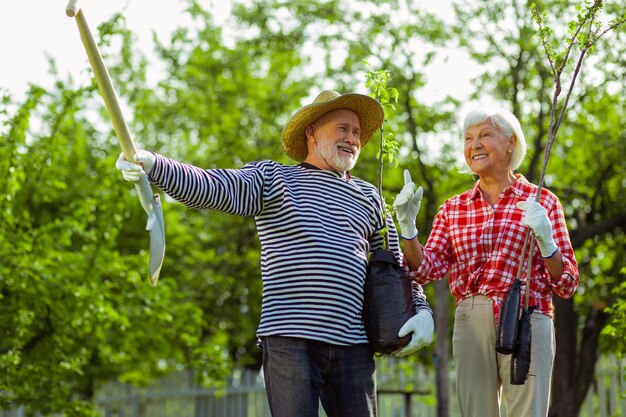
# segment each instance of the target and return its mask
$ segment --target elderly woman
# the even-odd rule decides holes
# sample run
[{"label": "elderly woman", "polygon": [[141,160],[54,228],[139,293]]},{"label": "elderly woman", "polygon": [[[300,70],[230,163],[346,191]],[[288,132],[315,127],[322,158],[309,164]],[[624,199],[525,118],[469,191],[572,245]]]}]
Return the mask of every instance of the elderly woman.
[{"label": "elderly woman", "polygon": [[[520,124],[516,117],[507,110],[480,108],[467,113],[464,124],[464,157],[470,172],[479,178],[470,189],[445,201],[438,211],[425,247],[418,243],[415,221],[422,198],[421,187],[416,191],[410,176],[405,170],[405,185],[393,203],[402,236],[408,275],[421,284],[441,279],[449,274],[449,287],[456,300],[456,309],[453,336],[453,351],[457,372],[457,391],[461,415],[465,417],[499,417],[501,397],[507,417],[546,416],[548,412],[551,377],[555,348],[552,293],[568,299],[574,294],[580,278],[559,198],[549,191],[542,188],[540,202],[534,202],[538,187],[515,172],[525,158],[526,144]],[[496,329],[504,297],[516,277],[527,226],[532,230],[539,250],[532,254],[532,268],[530,286],[530,306],[537,306],[531,317],[532,339],[530,376],[524,385],[510,385],[510,356],[495,351]],[[527,288],[524,281],[522,288],[522,301]]]}]

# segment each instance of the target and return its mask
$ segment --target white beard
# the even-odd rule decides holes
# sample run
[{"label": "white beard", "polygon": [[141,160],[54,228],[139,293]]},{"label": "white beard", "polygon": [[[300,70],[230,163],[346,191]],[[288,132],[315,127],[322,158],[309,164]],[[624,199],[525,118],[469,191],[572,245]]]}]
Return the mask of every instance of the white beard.
[{"label": "white beard", "polygon": [[323,159],[333,168],[338,171],[344,172],[349,171],[355,166],[360,153],[360,149],[358,149],[350,156],[340,153],[336,143],[332,142],[328,142],[325,146],[321,146],[316,142],[316,149],[317,155]]}]

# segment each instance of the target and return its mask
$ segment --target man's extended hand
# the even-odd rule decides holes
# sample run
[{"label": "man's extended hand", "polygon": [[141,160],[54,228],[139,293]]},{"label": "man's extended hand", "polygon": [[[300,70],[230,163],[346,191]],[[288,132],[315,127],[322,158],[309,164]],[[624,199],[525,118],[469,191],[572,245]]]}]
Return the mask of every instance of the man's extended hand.
[{"label": "man's extended hand", "polygon": [[128,181],[136,182],[140,180],[140,178],[150,172],[155,162],[155,157],[153,153],[145,150],[138,150],[134,156],[135,160],[138,164],[127,161],[123,154],[120,155],[116,163],[116,168],[120,170],[124,179]]},{"label": "man's extended hand", "polygon": [[401,236],[406,239],[412,239],[416,237],[418,233],[416,226],[416,217],[419,212],[423,195],[423,190],[421,186],[416,190],[409,171],[405,169],[404,174],[404,179],[405,185],[395,199],[393,206],[399,226]]},{"label": "man's extended hand", "polygon": [[413,353],[428,345],[432,342],[434,330],[434,323],[432,315],[429,311],[420,311],[405,323],[399,331],[398,336],[402,337],[412,332],[412,338],[409,344],[391,353],[395,357],[402,357]]},{"label": "man's extended hand", "polygon": [[555,253],[558,248],[552,236],[552,226],[546,209],[538,203],[534,201],[534,198],[530,198],[526,201],[517,203],[517,207],[523,211],[521,223],[529,227],[533,230],[536,240],[542,256],[545,258],[550,257]]}]

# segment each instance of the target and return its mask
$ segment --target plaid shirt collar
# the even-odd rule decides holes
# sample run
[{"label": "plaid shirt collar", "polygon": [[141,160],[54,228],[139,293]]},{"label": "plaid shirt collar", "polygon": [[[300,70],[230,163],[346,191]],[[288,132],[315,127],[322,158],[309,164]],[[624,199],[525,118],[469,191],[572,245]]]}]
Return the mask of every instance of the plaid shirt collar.
[{"label": "plaid shirt collar", "polygon": [[[513,184],[503,190],[503,194],[513,193],[521,197],[525,194],[524,190],[527,190],[530,183],[528,181],[522,174],[515,174],[516,180]],[[461,201],[465,200],[466,204],[477,198],[482,198],[482,193],[480,190],[480,179],[475,182],[472,188],[465,193],[464,196],[461,196]]]}]

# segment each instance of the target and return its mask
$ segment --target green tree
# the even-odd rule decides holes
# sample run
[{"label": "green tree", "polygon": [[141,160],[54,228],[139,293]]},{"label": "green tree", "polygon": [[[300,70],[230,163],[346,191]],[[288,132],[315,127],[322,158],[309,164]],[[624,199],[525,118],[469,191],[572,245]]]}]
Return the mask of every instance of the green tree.
[{"label": "green tree", "polygon": [[[4,319],[0,325],[0,406],[4,408],[27,404],[29,412],[62,412],[71,415],[87,415],[91,413],[89,402],[100,384],[114,378],[140,385],[168,372],[202,362],[200,369],[217,381],[223,379],[230,361],[221,353],[225,332],[217,327],[209,334],[203,334],[204,318],[200,307],[188,301],[193,295],[179,288],[175,279],[163,280],[157,291],[146,286],[146,243],[145,220],[135,196],[125,191],[113,166],[119,151],[108,120],[102,114],[82,110],[101,107],[101,99],[95,92],[95,84],[77,89],[60,81],[50,92],[33,85],[23,102],[15,102],[7,95],[2,100],[1,153],[0,168],[7,178],[0,186],[0,313]],[[103,26],[102,38],[129,34],[120,29],[117,20]]]},{"label": "green tree", "polygon": [[[157,288],[148,285],[146,220],[133,189],[113,167],[120,150],[95,85],[77,86],[71,80],[61,80],[48,92],[34,85],[22,102],[5,95],[0,105],[0,170],[6,179],[0,185],[0,313],[5,319],[0,325],[0,406],[28,405],[29,410],[88,416],[88,403],[101,383],[114,379],[140,385],[175,370],[193,367],[200,382],[219,385],[233,365],[259,367],[260,360],[254,334],[260,314],[260,255],[253,220],[208,211],[196,212],[163,198],[168,250]],[[101,25],[97,36],[119,94],[129,108],[129,122],[138,146],[204,167],[238,168],[250,161],[270,158],[287,163],[278,138],[289,115],[322,89],[365,90],[366,61],[390,72],[390,84],[399,91],[398,103],[386,122],[400,144],[399,169],[386,169],[384,182],[389,201],[402,187],[402,168],[410,168],[414,179],[426,189],[418,226],[424,237],[441,201],[468,188],[473,179],[456,171],[458,142],[454,123],[460,104],[458,97],[425,102],[422,92],[427,84],[426,69],[449,48],[463,46],[484,69],[474,97],[490,97],[510,107],[522,120],[532,152],[522,171],[530,180],[537,179],[545,144],[551,84],[528,4],[506,2],[457,2],[457,26],[451,27],[407,1],[247,1],[237,5],[222,28],[198,2],[190,0],[187,12],[194,23],[175,32],[167,44],[155,37],[155,46],[167,73],[155,86],[147,86],[147,60],[133,47],[133,35],[119,15]],[[626,113],[624,83],[625,32],[621,27],[589,55],[551,157],[546,184],[564,203],[582,275],[580,290],[573,300],[555,300],[558,344],[553,413],[566,413],[568,394],[582,400],[592,378],[593,360],[602,351],[624,352],[624,227],[626,207],[620,197],[624,184],[624,135],[621,126]],[[445,369],[447,331],[449,291],[443,283],[425,287],[439,315],[437,349],[440,368]],[[556,1],[540,5],[556,17],[553,30],[564,32],[575,13],[571,2]],[[354,174],[377,183],[377,146],[366,146]],[[624,5],[606,4],[607,15],[624,16]],[[410,359],[433,363],[431,347]],[[440,407],[446,404],[446,395],[439,394]]]}]

